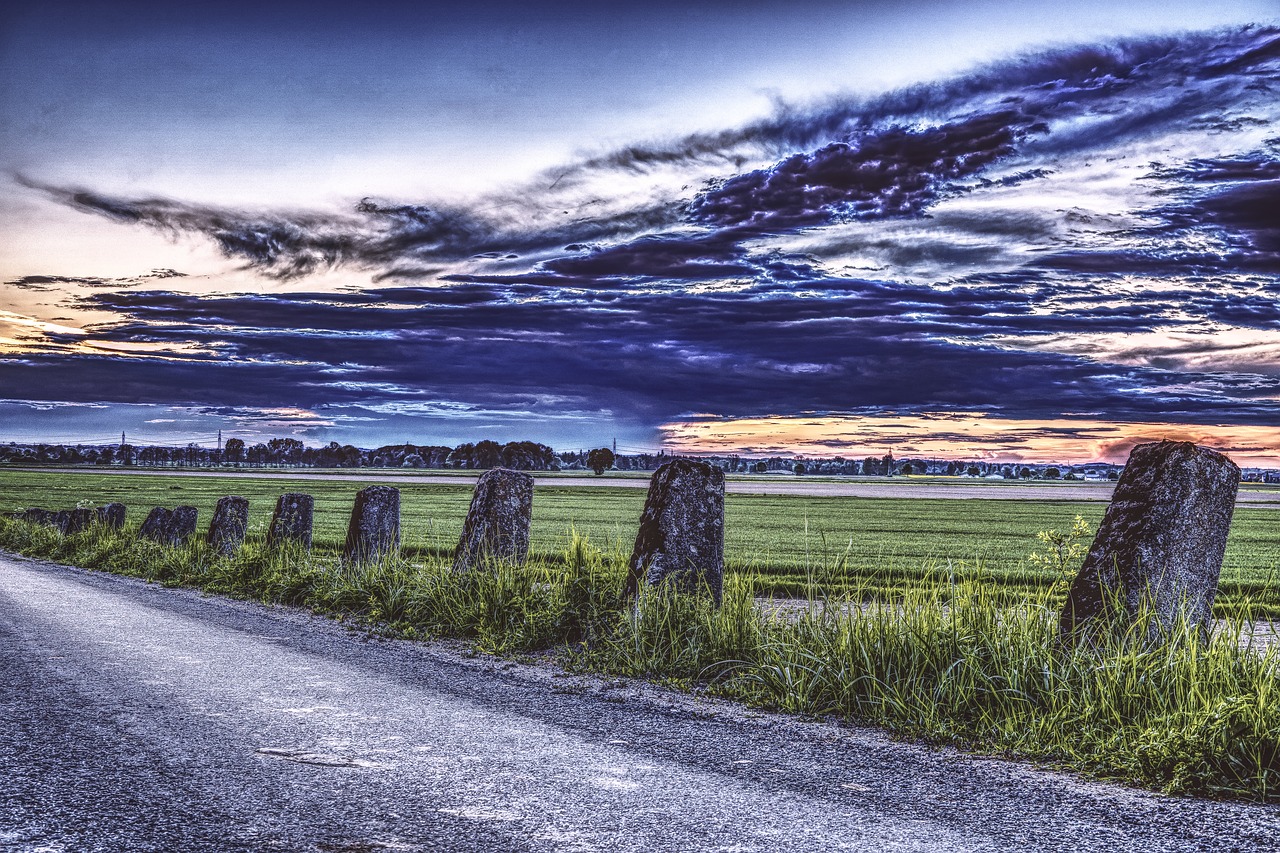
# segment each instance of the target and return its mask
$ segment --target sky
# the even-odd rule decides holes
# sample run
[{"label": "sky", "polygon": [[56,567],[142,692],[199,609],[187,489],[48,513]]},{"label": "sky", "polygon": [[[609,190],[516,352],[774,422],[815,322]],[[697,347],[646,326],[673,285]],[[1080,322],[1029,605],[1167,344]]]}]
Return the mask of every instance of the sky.
[{"label": "sky", "polygon": [[865,454],[1057,462],[1122,461],[1136,442],[1171,437],[1223,449],[1241,464],[1280,468],[1280,3],[1274,0],[849,2],[561,3],[9,3],[0,10],[0,440],[213,444],[217,435],[359,444],[534,440],[567,450],[617,443],[620,450],[861,457]]}]

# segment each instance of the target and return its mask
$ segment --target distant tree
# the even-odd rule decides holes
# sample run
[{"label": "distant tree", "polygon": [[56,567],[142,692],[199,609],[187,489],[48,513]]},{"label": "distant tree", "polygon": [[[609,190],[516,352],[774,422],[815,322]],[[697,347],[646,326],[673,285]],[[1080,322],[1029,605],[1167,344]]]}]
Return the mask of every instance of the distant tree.
[{"label": "distant tree", "polygon": [[475,467],[475,452],[476,448],[475,444],[467,442],[459,445],[454,448],[449,455],[448,460],[449,466],[456,469],[461,468],[469,469]]},{"label": "distant tree", "polygon": [[135,449],[131,444],[123,443],[118,446],[116,453],[121,463],[126,466],[130,466],[134,465],[136,454]]},{"label": "distant tree", "polygon": [[590,451],[587,455],[587,466],[597,475],[602,475],[605,470],[612,467],[616,457],[610,448],[599,448]]},{"label": "distant tree", "polygon": [[886,476],[892,476],[894,469],[894,459],[891,452],[882,457],[882,469],[881,473]]},{"label": "distant tree", "polygon": [[306,448],[302,441],[294,438],[273,438],[268,441],[266,446],[269,453],[269,461],[279,464],[295,464],[299,462]]},{"label": "distant tree", "polygon": [[409,468],[420,468],[424,467],[424,461],[422,456],[416,453],[411,453],[403,457],[402,467]]},{"label": "distant tree", "polygon": [[483,440],[475,444],[475,467],[485,469],[499,467],[502,463],[502,446],[493,440]]},{"label": "distant tree", "polygon": [[762,460],[763,461],[758,461],[754,464],[753,469],[756,473],[761,473],[759,474],[767,473],[768,469],[768,466],[766,462]]},{"label": "distant tree", "polygon": [[1055,467],[1050,467],[1045,470],[1043,475],[1045,479],[1058,479],[1062,476],[1059,468]]},{"label": "distant tree", "polygon": [[242,439],[233,437],[228,439],[225,443],[224,448],[224,459],[234,464],[238,464],[244,459],[245,449],[245,443]]},{"label": "distant tree", "polygon": [[1023,466],[1018,472],[1018,477],[1022,479],[1029,479],[1033,477],[1033,472],[1029,467]]},{"label": "distant tree", "polygon": [[981,472],[977,465],[971,465],[967,468],[966,473],[970,476],[975,477],[980,476]]},{"label": "distant tree", "polygon": [[794,466],[793,470],[796,475],[804,475],[806,472],[806,465],[802,462],[797,462]]},{"label": "distant tree", "polygon": [[1069,481],[1075,481],[1080,478],[1073,472],[1070,471],[1065,474],[1063,479]]}]

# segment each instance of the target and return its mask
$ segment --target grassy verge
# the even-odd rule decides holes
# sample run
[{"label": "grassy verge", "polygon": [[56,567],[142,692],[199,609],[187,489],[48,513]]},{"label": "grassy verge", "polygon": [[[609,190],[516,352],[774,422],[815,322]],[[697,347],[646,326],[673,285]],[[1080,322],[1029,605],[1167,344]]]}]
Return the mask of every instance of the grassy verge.
[{"label": "grassy verge", "polygon": [[840,568],[828,564],[812,570],[806,606],[787,615],[762,613],[756,579],[745,572],[729,577],[721,609],[695,597],[650,595],[638,609],[623,606],[617,598],[625,565],[622,551],[600,552],[574,533],[556,560],[540,557],[521,570],[502,565],[460,576],[451,573],[446,560],[420,555],[355,570],[343,569],[333,552],[270,552],[254,540],[234,559],[216,558],[198,543],[174,550],[138,540],[132,528],[116,533],[94,530],[66,537],[50,529],[0,519],[0,547],[28,555],[228,595],[301,606],[403,638],[455,637],[469,640],[485,653],[516,654],[552,651],[572,669],[648,678],[695,688],[767,708],[880,725],[902,736],[992,754],[1031,758],[1074,771],[1176,793],[1280,803],[1280,655],[1240,649],[1245,622],[1236,618],[1205,647],[1193,643],[1191,631],[1182,640],[1155,649],[1116,636],[1094,650],[1066,650],[1053,642],[1060,588],[1025,597],[1015,605],[980,578],[929,575],[891,602],[868,602],[867,590],[849,589],[837,600],[819,598],[817,583]]},{"label": "grassy verge", "polygon": [[[726,496],[726,567],[729,574],[749,576],[766,595],[804,596],[816,566],[827,570],[823,586],[834,595],[876,591],[890,599],[904,594],[934,573],[979,579],[1013,600],[1044,593],[1057,580],[1054,573],[1029,561],[1039,530],[1067,528],[1078,514],[1096,528],[1105,503],[1054,500],[1055,486],[1042,483],[1046,498],[1033,500],[888,498],[730,494]],[[128,505],[130,521],[139,521],[153,505],[193,504],[207,521],[219,496],[238,493],[250,500],[250,530],[264,534],[277,496],[289,490],[315,495],[315,536],[318,547],[341,547],[355,494],[366,483],[292,479],[284,472],[277,479],[192,477],[68,471],[0,471],[0,513],[35,506],[63,509],[83,500],[102,504],[118,500]],[[531,547],[538,560],[559,561],[566,544],[565,531],[572,527],[607,549],[626,549],[634,542],[645,494],[643,489],[541,486],[536,489]],[[1280,618],[1280,510],[1241,504],[1236,511],[1224,561],[1217,610],[1223,616],[1246,601],[1256,617]],[[472,492],[472,484],[414,484],[389,476],[385,482],[401,489],[403,538],[409,558],[428,561],[448,556],[458,539]],[[1003,485],[972,483],[997,495]]]}]

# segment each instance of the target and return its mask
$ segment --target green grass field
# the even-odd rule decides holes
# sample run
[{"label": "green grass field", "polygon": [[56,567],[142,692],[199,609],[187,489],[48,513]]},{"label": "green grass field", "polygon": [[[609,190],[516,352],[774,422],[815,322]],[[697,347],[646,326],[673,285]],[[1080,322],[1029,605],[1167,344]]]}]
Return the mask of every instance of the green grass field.
[{"label": "green grass field", "polygon": [[[1037,530],[1069,528],[1077,513],[1096,528],[1106,504],[1076,501],[826,497],[729,494],[726,499],[726,558],[729,572],[751,571],[759,576],[760,588],[782,595],[803,595],[811,579],[822,589],[837,589],[856,579],[889,593],[931,572],[970,577],[979,565],[995,582],[1015,593],[1052,584],[1054,575],[1029,563],[1027,556],[1038,547]],[[277,495],[287,491],[308,492],[316,497],[316,547],[339,547],[355,493],[368,483],[290,479],[286,474],[268,479],[138,475],[51,470],[47,471],[0,471],[0,513],[35,505],[58,510],[86,500],[98,504],[119,500],[129,506],[129,523],[138,524],[152,506],[195,505],[205,524],[218,497],[235,493],[250,499],[251,532],[264,533]],[[548,556],[561,553],[572,527],[602,549],[630,553],[644,499],[643,489],[539,486],[534,496],[533,551]],[[1248,595],[1255,615],[1280,616],[1280,510],[1242,506],[1237,509],[1223,569],[1220,604],[1224,608]],[[471,495],[471,484],[415,484],[390,476],[385,482],[401,489],[403,539],[408,552],[447,556],[457,541]]]}]

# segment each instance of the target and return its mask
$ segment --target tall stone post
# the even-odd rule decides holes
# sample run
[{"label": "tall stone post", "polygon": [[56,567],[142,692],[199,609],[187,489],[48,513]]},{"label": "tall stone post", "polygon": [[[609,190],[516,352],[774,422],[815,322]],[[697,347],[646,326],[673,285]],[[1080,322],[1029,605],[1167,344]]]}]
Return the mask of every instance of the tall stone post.
[{"label": "tall stone post", "polygon": [[243,544],[248,529],[248,500],[239,496],[226,496],[218,500],[206,536],[206,543],[214,552],[224,557],[233,557]]},{"label": "tall stone post", "polygon": [[358,492],[354,503],[342,555],[343,562],[349,564],[365,563],[398,553],[400,544],[400,494],[398,489],[387,486],[372,486]]},{"label": "tall stone post", "polygon": [[709,590],[717,604],[721,601],[723,585],[724,498],[725,488],[723,471],[707,463],[684,459],[677,459],[662,465],[652,476],[631,560],[623,596],[630,599],[640,593],[642,583],[653,588],[670,582],[678,591]]},{"label": "tall stone post", "polygon": [[529,548],[534,478],[525,472],[502,468],[495,468],[485,473],[477,482],[461,536],[454,553],[453,571],[458,572],[466,571],[488,559],[494,559],[521,565],[526,561]]},{"label": "tall stone post", "polygon": [[312,542],[314,499],[311,495],[303,493],[284,493],[278,498],[269,529],[266,544],[270,549],[288,543],[298,544],[303,550],[310,551]]},{"label": "tall stone post", "polygon": [[1091,547],[1071,587],[1059,624],[1064,639],[1082,639],[1109,628],[1124,628],[1146,607],[1154,618],[1148,639],[1157,641],[1181,619],[1207,633],[1240,478],[1240,468],[1220,453],[1186,442],[1163,441],[1138,445],[1132,450]]}]

